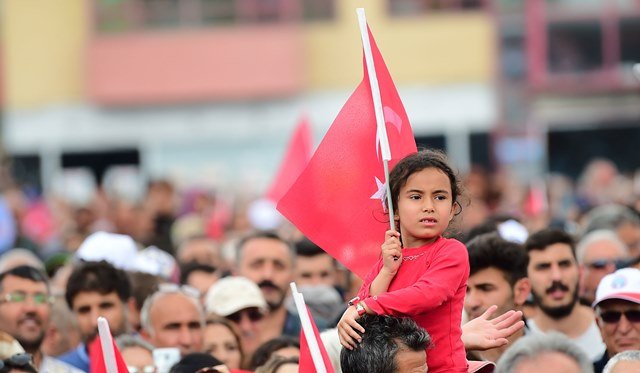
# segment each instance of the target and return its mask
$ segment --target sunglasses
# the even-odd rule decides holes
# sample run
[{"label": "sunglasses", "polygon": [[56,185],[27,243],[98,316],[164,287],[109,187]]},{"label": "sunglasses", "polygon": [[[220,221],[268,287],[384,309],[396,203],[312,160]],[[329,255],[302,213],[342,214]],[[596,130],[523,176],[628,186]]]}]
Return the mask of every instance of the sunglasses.
[{"label": "sunglasses", "polygon": [[19,353],[12,356],[4,360],[0,360],[0,372],[8,372],[12,370],[12,368],[25,368],[31,365],[32,361],[32,355],[27,353]]},{"label": "sunglasses", "polygon": [[243,313],[248,317],[250,321],[255,322],[260,321],[264,316],[256,307],[251,309],[245,309],[226,316],[227,319],[235,323],[240,323]]},{"label": "sunglasses", "polygon": [[623,314],[628,321],[632,323],[640,323],[640,310],[628,310],[623,312],[619,311],[605,311],[599,314],[603,322],[611,324],[619,322]]},{"label": "sunglasses", "polygon": [[633,260],[626,259],[622,259],[612,260],[603,259],[601,260],[596,260],[586,264],[588,267],[595,270],[601,270],[613,265],[616,269],[620,269],[625,268],[633,264]]},{"label": "sunglasses", "polygon": [[53,297],[43,293],[28,294],[24,292],[20,291],[14,291],[16,292],[7,293],[0,297],[0,303],[14,303],[14,304],[26,302],[28,298],[31,298],[36,305],[52,304],[53,300]]}]

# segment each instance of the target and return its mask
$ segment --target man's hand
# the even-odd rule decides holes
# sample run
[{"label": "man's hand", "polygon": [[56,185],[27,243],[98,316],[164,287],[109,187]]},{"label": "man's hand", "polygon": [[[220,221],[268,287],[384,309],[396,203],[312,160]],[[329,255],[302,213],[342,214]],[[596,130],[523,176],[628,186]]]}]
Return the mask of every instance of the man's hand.
[{"label": "man's hand", "polygon": [[471,320],[462,326],[462,339],[466,350],[488,350],[506,345],[509,341],[506,339],[524,327],[524,321],[522,321],[522,312],[511,310],[493,319],[489,319],[493,313],[497,310],[497,306],[493,305],[486,310],[481,316]]}]

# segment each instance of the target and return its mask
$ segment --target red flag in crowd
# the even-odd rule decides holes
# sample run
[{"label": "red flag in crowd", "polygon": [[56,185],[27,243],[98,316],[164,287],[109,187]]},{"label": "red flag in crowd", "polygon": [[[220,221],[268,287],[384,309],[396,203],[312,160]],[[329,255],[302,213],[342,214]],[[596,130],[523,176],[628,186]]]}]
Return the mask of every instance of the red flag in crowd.
[{"label": "red flag in crowd", "polygon": [[265,197],[276,203],[281,199],[302,172],[311,158],[312,150],[312,142],[311,129],[307,118],[303,117],[298,124],[291,139],[286,152],[279,169],[266,194]]},{"label": "red flag in crowd", "polygon": [[[290,189],[278,203],[277,209],[311,240],[360,277],[364,277],[378,258],[385,231],[389,229],[389,218],[383,205],[385,179],[377,134],[377,129],[371,90],[365,63],[363,79],[341,110],[305,169]],[[381,98],[392,159],[389,166],[393,167],[401,158],[417,150],[409,120],[388,70],[369,29],[369,36]]]},{"label": "red flag in crowd", "polygon": [[[90,362],[90,373],[107,373],[101,340],[97,335],[88,347]],[[128,373],[128,369],[124,360],[113,339],[110,340],[113,345],[117,368],[117,373]]]},{"label": "red flag in crowd", "polygon": [[312,336],[306,336],[302,328],[299,336],[300,344],[299,372],[311,373],[316,372],[316,369],[312,357],[307,338],[315,338],[318,344],[327,373],[333,373],[335,372],[332,365],[325,347],[320,337],[318,329],[310,312],[307,307],[307,312],[312,326],[314,335]]}]

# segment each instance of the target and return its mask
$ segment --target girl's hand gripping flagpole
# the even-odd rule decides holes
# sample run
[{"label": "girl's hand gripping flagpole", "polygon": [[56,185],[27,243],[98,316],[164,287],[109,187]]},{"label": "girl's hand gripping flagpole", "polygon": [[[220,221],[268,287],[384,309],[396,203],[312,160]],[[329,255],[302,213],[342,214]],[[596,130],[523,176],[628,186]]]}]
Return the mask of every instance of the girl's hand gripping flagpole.
[{"label": "girl's hand gripping flagpole", "polygon": [[[365,12],[364,8],[357,8],[356,10],[358,17],[363,47],[372,97],[377,126],[377,131],[383,163],[385,178],[387,207],[389,214],[390,229],[395,231],[394,212],[393,202],[390,197],[391,193],[389,181],[389,168],[388,163],[391,159],[391,154],[389,145],[379,87],[371,48],[368,29]],[[399,260],[395,256],[393,260]]]},{"label": "girl's hand gripping flagpole", "polygon": [[107,320],[103,317],[99,317],[97,321],[98,323],[98,328],[99,336],[103,354],[106,371],[106,373],[118,373],[117,365],[115,355],[112,339],[109,326]]},{"label": "girl's hand gripping flagpole", "polygon": [[301,323],[303,333],[310,351],[311,356],[316,372],[317,373],[327,373],[327,369],[324,363],[323,357],[314,332],[306,305],[302,294],[298,292],[295,282],[290,283],[292,297],[295,303]]}]

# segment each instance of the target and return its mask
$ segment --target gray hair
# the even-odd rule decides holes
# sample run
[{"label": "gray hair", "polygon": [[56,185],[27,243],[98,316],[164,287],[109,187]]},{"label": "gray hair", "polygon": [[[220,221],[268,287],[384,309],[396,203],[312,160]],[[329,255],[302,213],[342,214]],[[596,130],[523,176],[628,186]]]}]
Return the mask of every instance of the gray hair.
[{"label": "gray hair", "polygon": [[15,267],[23,265],[27,265],[38,269],[44,272],[45,271],[45,267],[41,259],[36,256],[33,252],[27,249],[21,248],[15,248],[8,251],[0,256],[0,273],[5,272]]},{"label": "gray hair", "polygon": [[165,296],[175,294],[181,295],[192,301],[198,311],[201,327],[204,328],[205,324],[205,314],[202,305],[200,304],[198,291],[188,286],[180,286],[173,284],[160,284],[159,289],[145,300],[140,313],[140,320],[141,328],[147,332],[151,337],[155,333],[150,318],[150,311],[154,304],[160,299]]},{"label": "gray hair", "polygon": [[592,210],[586,215],[583,234],[600,229],[615,230],[623,224],[627,222],[632,224],[635,226],[640,226],[640,218],[629,208],[625,206],[617,204],[609,204],[597,207]]},{"label": "gray hair", "polygon": [[608,361],[603,370],[603,373],[610,373],[618,362],[623,361],[640,361],[640,350],[629,350],[618,353],[614,356]]},{"label": "gray hair", "polygon": [[555,352],[563,354],[575,361],[579,366],[582,373],[593,373],[593,367],[591,362],[583,350],[565,336],[556,332],[549,332],[551,333],[528,335],[521,338],[508,349],[506,351],[499,360],[494,373],[505,373],[514,372],[516,368],[521,362],[538,358],[542,354]]},{"label": "gray hair", "polygon": [[584,258],[588,248],[595,243],[605,241],[611,242],[617,246],[621,254],[628,255],[628,249],[625,243],[619,238],[615,232],[607,229],[597,229],[585,234],[581,239],[576,246],[576,256],[579,264],[584,264]]}]

